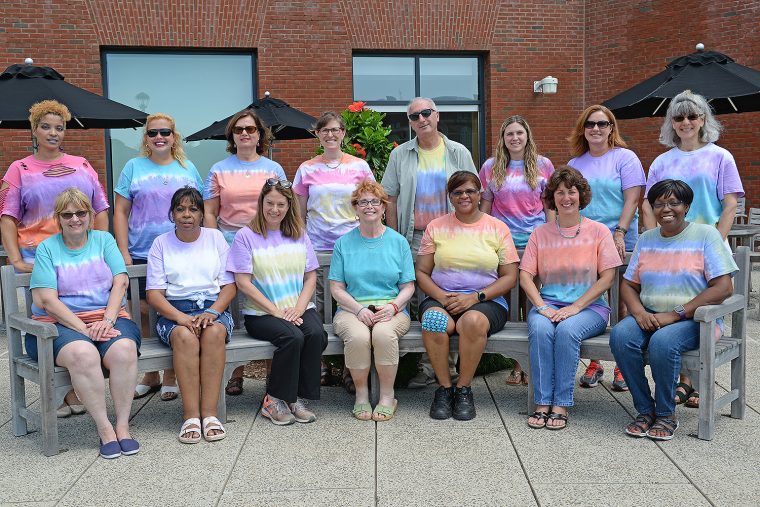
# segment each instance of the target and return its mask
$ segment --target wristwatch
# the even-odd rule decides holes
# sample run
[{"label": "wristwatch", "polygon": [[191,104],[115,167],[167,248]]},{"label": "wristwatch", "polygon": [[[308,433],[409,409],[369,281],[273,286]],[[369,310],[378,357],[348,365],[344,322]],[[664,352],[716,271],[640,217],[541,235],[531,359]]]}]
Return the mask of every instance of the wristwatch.
[{"label": "wristwatch", "polygon": [[482,302],[486,301],[486,294],[483,292],[481,291],[477,293],[478,302]]},{"label": "wristwatch", "polygon": [[680,320],[685,320],[686,318],[686,313],[684,308],[683,305],[676,305],[673,309],[679,316]]}]

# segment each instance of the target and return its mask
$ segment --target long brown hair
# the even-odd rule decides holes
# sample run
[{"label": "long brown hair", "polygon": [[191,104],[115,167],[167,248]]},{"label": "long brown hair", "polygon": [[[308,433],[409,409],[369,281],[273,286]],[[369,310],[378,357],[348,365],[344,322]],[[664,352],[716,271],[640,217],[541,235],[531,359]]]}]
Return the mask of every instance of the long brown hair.
[{"label": "long brown hair", "polygon": [[300,239],[304,232],[304,227],[302,219],[300,215],[300,208],[293,191],[292,188],[285,188],[280,184],[271,185],[267,182],[265,182],[259,195],[257,212],[248,225],[250,229],[266,238],[267,234],[266,222],[262,212],[264,199],[268,194],[275,190],[287,199],[288,209],[284,218],[280,224],[280,230],[285,237],[296,239]]},{"label": "long brown hair", "polygon": [[597,104],[588,107],[580,114],[570,135],[567,139],[570,144],[571,152],[573,157],[579,157],[589,150],[588,142],[585,137],[585,123],[591,114],[600,111],[606,115],[608,120],[611,124],[611,132],[608,138],[608,144],[610,148],[620,147],[628,148],[620,133],[614,114],[607,107]]},{"label": "long brown hair", "polygon": [[226,151],[232,154],[237,154],[237,147],[234,141],[233,133],[233,129],[236,123],[241,119],[247,117],[251,117],[254,121],[259,134],[259,140],[256,147],[257,154],[261,155],[268,151],[271,135],[270,130],[264,126],[262,122],[254,110],[250,109],[244,109],[232,116],[228,122],[225,129],[225,135],[227,142]]},{"label": "long brown hair", "polygon": [[495,151],[492,173],[496,190],[501,188],[506,176],[511,157],[504,140],[504,134],[508,126],[513,123],[517,123],[525,129],[527,136],[527,142],[524,150],[523,159],[525,165],[524,174],[525,179],[532,190],[535,190],[538,184],[538,165],[537,161],[538,157],[537,148],[530,128],[526,120],[521,115],[515,115],[508,118],[502,123]]}]

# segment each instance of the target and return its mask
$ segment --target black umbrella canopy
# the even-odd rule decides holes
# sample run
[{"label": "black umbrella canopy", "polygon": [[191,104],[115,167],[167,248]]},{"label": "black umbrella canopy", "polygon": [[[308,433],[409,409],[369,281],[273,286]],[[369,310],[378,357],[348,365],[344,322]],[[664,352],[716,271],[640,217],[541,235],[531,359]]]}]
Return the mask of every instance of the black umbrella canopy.
[{"label": "black umbrella canopy", "polygon": [[[267,91],[264,98],[256,100],[246,108],[254,110],[264,125],[271,130],[274,140],[284,140],[309,139],[314,137],[312,130],[317,119],[291,106],[283,100],[272,98]],[[225,140],[225,127],[234,114],[225,118],[215,122],[209,126],[187,137],[185,141],[196,141],[208,139]]]},{"label": "black umbrella canopy", "polygon": [[664,71],[638,84],[603,103],[607,107],[620,119],[630,119],[665,115],[670,100],[678,94],[688,89],[705,97],[713,108],[716,114],[738,113],[760,111],[760,71],[738,64],[731,58],[721,53],[712,51],[699,51],[676,59],[667,65]]},{"label": "black umbrella canopy", "polygon": [[55,100],[67,106],[72,115],[72,120],[67,123],[67,128],[124,128],[139,127],[145,123],[146,113],[85,90],[66,82],[63,76],[52,68],[27,64],[9,66],[0,76],[0,128],[15,129],[29,129],[29,109],[34,103],[44,100]]}]

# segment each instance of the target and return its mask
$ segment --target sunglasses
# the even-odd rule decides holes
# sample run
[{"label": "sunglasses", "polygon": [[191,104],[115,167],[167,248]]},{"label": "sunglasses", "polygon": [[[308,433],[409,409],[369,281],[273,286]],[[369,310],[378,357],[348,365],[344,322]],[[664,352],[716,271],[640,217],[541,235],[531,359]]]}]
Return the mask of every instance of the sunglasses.
[{"label": "sunglasses", "polygon": [[656,209],[662,209],[666,207],[670,208],[668,209],[673,209],[680,206],[685,203],[682,202],[684,201],[672,201],[668,202],[656,202],[653,204],[653,208]]},{"label": "sunglasses", "polygon": [[427,108],[415,113],[409,113],[408,116],[409,120],[414,121],[418,121],[420,117],[427,118],[431,116],[431,115],[435,110],[431,108]]},{"label": "sunglasses", "polygon": [[266,185],[270,187],[280,186],[281,188],[288,189],[292,187],[292,182],[291,182],[287,180],[282,180],[275,178],[270,178],[266,180]]},{"label": "sunglasses", "polygon": [[237,135],[241,135],[244,131],[250,135],[254,134],[258,131],[258,127],[251,125],[253,126],[240,127],[242,126],[236,126],[232,128],[232,132]]},{"label": "sunglasses", "polygon": [[595,121],[588,120],[584,122],[584,128],[587,129],[593,129],[596,125],[600,130],[608,127],[613,124],[611,122],[606,120],[596,121]]},{"label": "sunglasses", "polygon": [[467,196],[471,197],[480,192],[479,190],[473,189],[467,189],[463,190],[456,190],[451,192],[451,195],[457,198],[460,198],[466,194]]},{"label": "sunglasses", "polygon": [[160,134],[163,137],[167,137],[173,134],[173,130],[168,128],[163,128],[161,129],[148,129],[146,133],[148,137],[153,138]]},{"label": "sunglasses", "polygon": [[65,220],[70,220],[75,216],[80,219],[82,219],[88,215],[90,213],[86,210],[79,210],[81,211],[71,212],[61,212],[59,216]]},{"label": "sunglasses", "polygon": [[683,122],[685,118],[686,119],[690,121],[695,121],[702,117],[702,115],[700,114],[690,114],[686,116],[682,115],[679,115],[673,116],[673,120],[678,123]]}]

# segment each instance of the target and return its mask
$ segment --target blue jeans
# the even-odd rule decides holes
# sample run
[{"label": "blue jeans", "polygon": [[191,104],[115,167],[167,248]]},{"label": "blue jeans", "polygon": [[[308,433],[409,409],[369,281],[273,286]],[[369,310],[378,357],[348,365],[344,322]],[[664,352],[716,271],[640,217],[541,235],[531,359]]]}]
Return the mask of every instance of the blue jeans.
[{"label": "blue jeans", "polygon": [[[657,417],[672,416],[675,412],[676,404],[674,400],[677,380],[681,367],[681,353],[699,348],[699,324],[691,319],[674,323],[653,332],[645,331],[640,328],[634,317],[629,315],[621,321],[612,329],[610,343],[612,352],[629,388],[636,410],[642,414],[655,413]],[[648,350],[650,367],[656,388],[654,400],[644,370],[644,350]]]},{"label": "blue jeans", "polygon": [[528,332],[532,379],[534,386],[534,401],[537,405],[569,407],[573,405],[573,394],[581,341],[599,335],[605,331],[607,323],[599,314],[588,308],[558,323],[554,323],[548,318],[538,313],[534,306],[528,314]]}]

